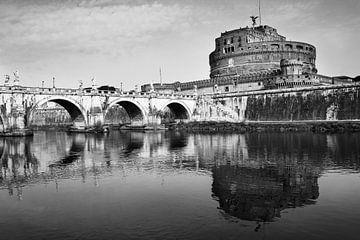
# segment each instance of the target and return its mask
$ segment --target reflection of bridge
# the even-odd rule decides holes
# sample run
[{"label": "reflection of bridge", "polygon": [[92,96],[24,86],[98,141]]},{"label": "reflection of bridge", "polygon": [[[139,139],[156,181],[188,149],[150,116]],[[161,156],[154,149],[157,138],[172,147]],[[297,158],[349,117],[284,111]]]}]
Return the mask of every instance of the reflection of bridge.
[{"label": "reflection of bridge", "polygon": [[32,138],[9,138],[0,140],[0,188],[21,198],[24,187],[30,184],[59,183],[64,179],[80,179],[100,184],[101,176],[118,171],[126,175],[126,171],[155,171],[161,174],[174,173],[180,169],[195,173],[199,171],[212,177],[212,195],[219,203],[219,208],[227,214],[246,220],[268,222],[280,217],[282,210],[315,203],[319,195],[318,179],[325,168],[334,165],[359,171],[359,135],[271,134],[266,133],[238,135],[190,135],[178,132],[164,132],[148,133],[115,131],[107,135],[72,134],[47,132],[39,132]]},{"label": "reflection of bridge", "polygon": [[75,127],[85,128],[103,125],[108,110],[115,105],[119,105],[123,107],[129,116],[133,125],[148,124],[159,112],[167,110],[171,112],[175,119],[191,119],[193,114],[196,103],[194,96],[190,95],[163,94],[155,93],[127,93],[116,91],[109,91],[93,89],[88,90],[76,89],[42,88],[15,86],[0,86],[0,91],[2,98],[0,98],[0,107],[1,130],[5,131],[26,129],[32,121],[32,117],[36,108],[47,102],[54,102],[65,108],[70,115]]}]

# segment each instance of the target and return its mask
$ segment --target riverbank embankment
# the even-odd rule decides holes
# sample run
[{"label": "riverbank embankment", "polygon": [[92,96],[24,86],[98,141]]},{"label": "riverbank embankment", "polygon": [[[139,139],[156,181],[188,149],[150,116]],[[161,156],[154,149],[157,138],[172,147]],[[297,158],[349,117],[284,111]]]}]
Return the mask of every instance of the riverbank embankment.
[{"label": "riverbank embankment", "polygon": [[352,121],[280,121],[276,122],[264,121],[238,122],[228,122],[206,121],[200,121],[184,123],[183,122],[169,126],[169,130],[181,130],[189,132],[212,133],[227,133],[264,132],[320,132],[326,133],[349,132],[360,132],[360,120],[356,121]]}]

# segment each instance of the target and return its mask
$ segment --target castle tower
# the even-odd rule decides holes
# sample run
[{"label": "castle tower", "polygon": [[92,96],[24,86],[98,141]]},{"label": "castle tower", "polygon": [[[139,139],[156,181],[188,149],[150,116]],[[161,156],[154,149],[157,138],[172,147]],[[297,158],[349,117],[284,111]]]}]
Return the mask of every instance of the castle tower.
[{"label": "castle tower", "polygon": [[316,73],[315,58],[316,60],[316,48],[312,45],[306,43],[294,41],[286,41],[285,37],[277,33],[276,29],[266,25],[262,25],[251,28],[247,27],[221,33],[221,36],[215,39],[215,50],[210,54],[209,59],[211,69],[210,74],[211,78],[220,76],[233,75],[240,75],[259,72],[259,71],[280,70],[280,62],[282,59],[293,60],[300,60],[303,64],[304,70],[311,72]]},{"label": "castle tower", "polygon": [[303,72],[303,62],[297,59],[292,59],[290,60],[284,59],[280,61],[280,65],[281,71],[283,75],[301,75]]}]

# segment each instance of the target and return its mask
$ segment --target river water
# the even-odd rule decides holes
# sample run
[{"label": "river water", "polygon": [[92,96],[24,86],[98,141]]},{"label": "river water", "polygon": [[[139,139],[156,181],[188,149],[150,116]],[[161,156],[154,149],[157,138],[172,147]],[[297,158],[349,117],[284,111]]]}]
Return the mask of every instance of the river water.
[{"label": "river water", "polygon": [[177,239],[358,239],[360,231],[360,134],[264,133],[213,135],[172,132],[149,133],[127,132],[113,132],[108,135],[92,135],[45,131],[35,133],[34,137],[23,139],[16,138],[0,139],[1,168],[0,179],[0,239]]}]

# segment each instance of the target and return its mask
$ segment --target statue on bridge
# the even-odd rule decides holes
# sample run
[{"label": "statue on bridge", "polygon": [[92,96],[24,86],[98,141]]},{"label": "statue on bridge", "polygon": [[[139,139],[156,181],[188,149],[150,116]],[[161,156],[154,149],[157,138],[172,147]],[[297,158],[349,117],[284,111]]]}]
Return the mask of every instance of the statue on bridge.
[{"label": "statue on bridge", "polygon": [[83,81],[81,80],[79,80],[79,89],[82,89],[83,87]]},{"label": "statue on bridge", "polygon": [[92,77],[91,81],[92,83],[92,89],[96,89],[96,81],[95,77],[96,76]]},{"label": "statue on bridge", "polygon": [[14,74],[14,85],[19,85],[19,81],[20,77],[19,72],[17,69],[13,74]]},{"label": "statue on bridge", "polygon": [[4,75],[5,77],[4,85],[8,86],[9,84],[10,79],[10,75],[6,75],[8,74]]}]

